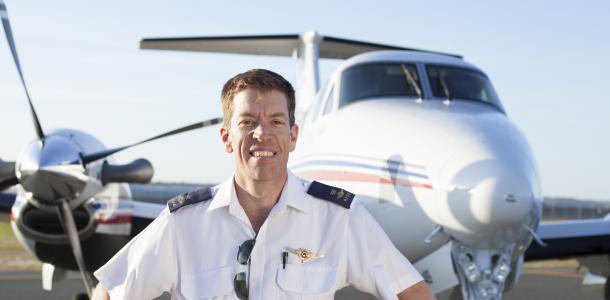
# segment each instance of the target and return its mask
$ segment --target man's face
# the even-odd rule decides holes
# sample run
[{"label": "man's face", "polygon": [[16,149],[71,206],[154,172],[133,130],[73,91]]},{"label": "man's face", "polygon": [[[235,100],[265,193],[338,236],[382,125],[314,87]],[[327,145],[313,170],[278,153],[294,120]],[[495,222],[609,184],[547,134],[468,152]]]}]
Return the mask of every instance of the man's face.
[{"label": "man's face", "polygon": [[261,181],[285,180],[287,172],[287,164],[289,153],[295,149],[298,132],[298,128],[296,124],[291,127],[289,123],[289,116],[286,96],[281,92],[274,90],[263,93],[250,89],[246,89],[236,94],[233,99],[233,112],[230,122],[230,128],[223,127],[220,132],[222,140],[228,153],[234,153],[235,163],[235,179]]}]

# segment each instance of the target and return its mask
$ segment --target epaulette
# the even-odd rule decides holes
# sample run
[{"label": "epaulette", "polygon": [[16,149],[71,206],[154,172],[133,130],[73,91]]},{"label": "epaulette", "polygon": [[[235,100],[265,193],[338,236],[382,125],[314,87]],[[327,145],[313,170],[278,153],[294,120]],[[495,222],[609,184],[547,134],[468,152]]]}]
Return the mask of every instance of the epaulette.
[{"label": "epaulette", "polygon": [[314,197],[332,202],[336,204],[349,209],[353,200],[355,196],[354,194],[340,188],[335,187],[331,186],[315,181],[313,181],[308,189],[307,193]]},{"label": "epaulette", "polygon": [[212,199],[213,197],[211,189],[208,187],[200,189],[187,193],[179,195],[171,199],[167,203],[168,207],[171,213],[174,212],[182,207],[194,204]]}]

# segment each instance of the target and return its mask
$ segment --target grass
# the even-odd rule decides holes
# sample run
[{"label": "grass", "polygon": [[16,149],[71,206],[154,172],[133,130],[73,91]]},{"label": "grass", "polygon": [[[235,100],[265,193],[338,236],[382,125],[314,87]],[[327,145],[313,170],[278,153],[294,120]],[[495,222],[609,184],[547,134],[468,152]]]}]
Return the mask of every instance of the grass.
[{"label": "grass", "polygon": [[1,224],[0,222],[0,238],[10,237],[14,237],[13,236],[12,230],[9,223],[2,222]]},{"label": "grass", "polygon": [[21,246],[13,233],[10,223],[8,223],[8,220],[2,220],[0,223],[0,251],[4,250],[9,249],[21,248]]},{"label": "grass", "polygon": [[4,214],[1,214],[0,219],[0,271],[40,271],[41,267],[41,264],[38,260],[25,250],[15,236],[9,222],[8,215]]}]

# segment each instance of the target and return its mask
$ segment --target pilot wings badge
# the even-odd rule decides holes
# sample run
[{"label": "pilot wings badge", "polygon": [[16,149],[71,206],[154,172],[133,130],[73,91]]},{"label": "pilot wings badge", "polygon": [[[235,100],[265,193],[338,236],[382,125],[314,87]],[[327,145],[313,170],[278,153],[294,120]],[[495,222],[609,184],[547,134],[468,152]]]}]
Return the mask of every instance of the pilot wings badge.
[{"label": "pilot wings badge", "polygon": [[308,249],[302,248],[295,249],[287,247],[286,249],[291,253],[297,256],[301,261],[302,264],[306,261],[311,261],[323,258],[325,254],[317,254]]}]

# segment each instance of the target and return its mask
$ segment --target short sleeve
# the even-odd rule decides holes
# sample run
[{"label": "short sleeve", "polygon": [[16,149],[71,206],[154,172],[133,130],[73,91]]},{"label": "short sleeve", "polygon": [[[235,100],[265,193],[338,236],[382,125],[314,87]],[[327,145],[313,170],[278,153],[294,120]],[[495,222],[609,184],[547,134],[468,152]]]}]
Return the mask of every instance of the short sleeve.
[{"label": "short sleeve", "polygon": [[96,277],[108,291],[111,299],[152,299],[173,288],[176,282],[177,272],[175,251],[173,218],[166,208],[153,222],[127,244],[112,258],[103,266],[94,273]]},{"label": "short sleeve", "polygon": [[347,256],[348,260],[348,282],[358,289],[375,295],[381,299],[398,299],[397,294],[423,279],[419,273],[408,260],[396,248],[380,226],[361,203],[353,202],[347,238],[348,242]]}]

